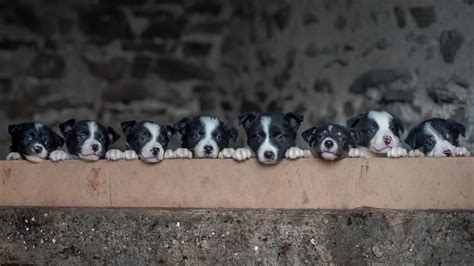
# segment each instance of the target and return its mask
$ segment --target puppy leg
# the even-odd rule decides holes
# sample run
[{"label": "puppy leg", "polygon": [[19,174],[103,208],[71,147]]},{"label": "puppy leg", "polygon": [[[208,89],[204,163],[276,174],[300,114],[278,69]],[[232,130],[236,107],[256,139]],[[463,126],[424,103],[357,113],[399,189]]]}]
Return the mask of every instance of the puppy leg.
[{"label": "puppy leg", "polygon": [[139,158],[135,151],[133,150],[127,150],[123,152],[122,158],[126,160],[135,160],[139,159]]},{"label": "puppy leg", "polygon": [[218,157],[220,159],[228,158],[232,158],[233,155],[235,151],[235,149],[231,148],[224,148],[223,150],[219,152]]},{"label": "puppy leg", "polygon": [[22,160],[22,158],[20,154],[20,153],[15,152],[11,152],[6,156],[6,160]]},{"label": "puppy leg", "polygon": [[352,148],[349,150],[348,157],[351,158],[369,158],[369,156],[364,152],[361,149],[357,148]]},{"label": "puppy leg", "polygon": [[49,158],[50,160],[55,162],[60,161],[69,160],[70,158],[69,154],[68,153],[61,150],[55,150],[50,153]]},{"label": "puppy leg", "polygon": [[470,157],[471,155],[471,153],[464,147],[456,147],[454,150],[454,156],[457,157]]},{"label": "puppy leg", "polygon": [[425,154],[419,150],[417,149],[413,149],[415,150],[411,150],[408,154],[408,157],[413,157],[411,158],[420,157],[425,157]]},{"label": "puppy leg", "polygon": [[408,154],[407,150],[401,147],[394,147],[387,153],[387,157],[392,158],[396,158],[407,157],[408,155]]},{"label": "puppy leg", "polygon": [[193,158],[193,155],[191,151],[185,148],[178,148],[174,153],[174,158],[190,159]]},{"label": "puppy leg", "polygon": [[169,149],[165,151],[165,153],[164,158],[167,159],[173,159],[174,157],[174,153],[172,149]]},{"label": "puppy leg", "polygon": [[233,154],[232,153],[232,158],[237,161],[243,161],[251,158],[252,156],[252,152],[250,149],[246,148],[237,148]]},{"label": "puppy leg", "polygon": [[292,160],[300,158],[303,158],[305,155],[304,151],[301,148],[297,147],[291,147],[286,151],[285,158]]},{"label": "puppy leg", "polygon": [[108,160],[114,161],[121,160],[123,158],[123,154],[120,150],[116,149],[112,149],[108,151],[107,150],[105,157]]}]

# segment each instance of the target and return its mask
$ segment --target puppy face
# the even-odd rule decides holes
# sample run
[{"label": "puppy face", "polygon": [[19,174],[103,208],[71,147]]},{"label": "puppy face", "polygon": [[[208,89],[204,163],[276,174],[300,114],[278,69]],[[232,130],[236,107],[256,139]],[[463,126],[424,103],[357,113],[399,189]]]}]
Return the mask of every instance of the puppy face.
[{"label": "puppy face", "polygon": [[355,134],[357,142],[357,145],[367,147],[374,153],[386,153],[393,148],[400,146],[400,136],[404,131],[403,124],[399,118],[385,111],[372,111],[370,112],[351,119],[347,122],[347,127],[352,129]]},{"label": "puppy face", "polygon": [[165,152],[169,142],[169,138],[175,134],[174,128],[170,126],[163,126],[158,123],[147,121],[138,122],[134,121],[121,122],[121,127],[126,139],[128,148],[133,149],[144,162],[154,163],[163,160]]},{"label": "puppy face", "polygon": [[247,145],[253,150],[257,157],[258,161],[264,164],[274,164],[284,158],[287,150],[291,147],[296,146],[296,141],[297,131],[300,125],[303,120],[302,116],[291,113],[284,114],[280,113],[262,113],[258,114],[254,113],[248,113],[239,116],[239,121],[246,131],[247,137]]},{"label": "puppy face", "polygon": [[454,150],[459,144],[458,139],[460,135],[465,136],[465,128],[462,124],[450,119],[449,120],[438,118],[430,119],[423,122],[409,132],[405,142],[414,149],[420,149],[426,156],[435,157],[449,157],[454,154]]},{"label": "puppy face", "polygon": [[72,119],[60,124],[60,129],[64,137],[69,153],[75,155],[84,160],[95,161],[104,158],[110,144],[114,143],[120,136],[110,127],[106,128],[97,122],[86,120],[77,122],[73,119]]},{"label": "puppy face", "polygon": [[349,149],[356,146],[356,142],[353,134],[345,127],[339,125],[333,124],[330,124],[319,127],[314,127],[309,129],[302,133],[303,139],[309,144],[314,155],[318,157],[322,158],[326,160],[336,160],[341,159],[347,156]]},{"label": "puppy face", "polygon": [[191,150],[196,158],[217,158],[219,152],[223,149],[227,147],[230,139],[236,140],[238,134],[237,130],[227,123],[221,121],[215,117],[209,116],[200,116],[196,117],[191,117],[185,118],[175,124],[175,128],[182,136],[182,147]]},{"label": "puppy face", "polygon": [[16,125],[9,125],[9,133],[12,138],[11,152],[19,152],[21,156],[26,159],[33,162],[39,162],[45,159],[47,159],[50,152],[60,147],[64,144],[64,140],[50,128],[38,123],[24,123]]}]

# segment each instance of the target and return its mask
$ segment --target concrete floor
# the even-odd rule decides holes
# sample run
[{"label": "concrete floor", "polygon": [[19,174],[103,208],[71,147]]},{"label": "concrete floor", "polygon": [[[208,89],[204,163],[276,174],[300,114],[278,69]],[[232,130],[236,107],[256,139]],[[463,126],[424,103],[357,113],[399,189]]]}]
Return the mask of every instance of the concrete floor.
[{"label": "concrete floor", "polygon": [[197,210],[62,208],[2,208],[0,212],[0,263],[77,264],[146,264],[153,263],[176,264],[241,264],[245,262],[253,264],[295,264],[312,263],[361,264],[373,263],[474,264],[474,211],[435,211],[397,211],[370,209],[346,211],[312,210]]}]

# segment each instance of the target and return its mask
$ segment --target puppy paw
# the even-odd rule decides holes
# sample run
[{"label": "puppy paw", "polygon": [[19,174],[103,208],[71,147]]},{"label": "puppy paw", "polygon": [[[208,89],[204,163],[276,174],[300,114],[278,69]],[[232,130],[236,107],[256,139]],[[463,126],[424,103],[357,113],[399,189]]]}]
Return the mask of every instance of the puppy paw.
[{"label": "puppy paw", "polygon": [[123,158],[123,154],[120,150],[116,149],[112,149],[108,151],[107,150],[105,157],[108,160],[114,161],[121,160]]},{"label": "puppy paw", "polygon": [[304,152],[304,158],[309,158],[313,157],[313,155],[311,151],[312,150],[303,150]]},{"label": "puppy paw", "polygon": [[220,159],[232,158],[233,155],[235,151],[235,149],[231,148],[224,148],[223,150],[219,152],[218,157]]},{"label": "puppy paw", "polygon": [[471,153],[464,147],[456,147],[454,150],[454,156],[457,157],[470,157],[471,155]]},{"label": "puppy paw", "polygon": [[304,150],[298,147],[291,147],[286,151],[285,158],[292,160],[305,157],[304,156]]},{"label": "puppy paw", "polygon": [[387,153],[387,157],[391,158],[395,158],[406,157],[408,156],[408,154],[407,150],[401,147],[394,147]]},{"label": "puppy paw", "polygon": [[237,148],[232,155],[232,158],[237,161],[243,161],[251,158],[252,156],[252,152],[250,149],[244,148]]},{"label": "puppy paw", "polygon": [[6,160],[22,160],[22,158],[20,154],[20,153],[15,152],[11,152],[6,156]]},{"label": "puppy paw", "polygon": [[126,160],[135,160],[139,159],[139,158],[135,151],[133,150],[127,150],[122,153],[122,158]]},{"label": "puppy paw", "polygon": [[67,152],[60,150],[55,150],[50,153],[49,158],[52,161],[56,161],[54,162],[68,160],[69,158],[69,156]]},{"label": "puppy paw", "polygon": [[193,158],[193,155],[191,151],[185,148],[178,148],[174,153],[174,158],[189,159]]},{"label": "puppy paw", "polygon": [[411,158],[420,157],[425,157],[425,154],[419,150],[417,149],[413,150],[412,150],[408,153],[408,157],[413,157]]},{"label": "puppy paw", "polygon": [[351,148],[348,153],[348,157],[351,158],[365,158],[368,156],[365,156],[361,150],[357,148]]},{"label": "puppy paw", "polygon": [[164,155],[164,159],[172,159],[174,158],[174,154],[173,150],[170,149],[166,150],[166,151]]}]

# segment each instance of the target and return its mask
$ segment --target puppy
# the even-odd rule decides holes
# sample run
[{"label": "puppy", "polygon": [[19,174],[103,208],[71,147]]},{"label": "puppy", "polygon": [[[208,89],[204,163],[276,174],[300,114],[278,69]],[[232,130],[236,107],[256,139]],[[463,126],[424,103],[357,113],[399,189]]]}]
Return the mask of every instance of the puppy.
[{"label": "puppy", "polygon": [[175,131],[173,127],[169,126],[163,126],[158,123],[147,121],[138,122],[134,121],[127,121],[121,123],[122,130],[126,138],[127,146],[127,151],[123,152],[122,158],[126,160],[134,160],[139,158],[143,161],[149,163],[155,163],[167,158],[173,158],[173,150],[166,150],[171,136],[175,135]]},{"label": "puppy", "polygon": [[411,130],[404,142],[414,149],[408,154],[412,157],[420,157],[424,156],[433,157],[470,156],[471,154],[465,147],[459,147],[458,137],[461,135],[465,137],[465,126],[451,119],[432,118],[423,122]]},{"label": "puppy", "polygon": [[48,158],[49,154],[64,144],[64,140],[50,128],[40,123],[22,123],[17,125],[9,125],[9,133],[12,139],[12,144],[10,148],[11,152],[6,157],[7,160],[18,160],[25,159],[31,162],[37,163]]},{"label": "puppy", "polygon": [[96,161],[107,157],[107,159],[113,159],[121,156],[121,152],[118,150],[108,150],[109,145],[115,142],[120,136],[110,127],[106,128],[96,121],[86,120],[76,122],[73,118],[59,125],[61,132],[65,139],[67,149],[69,154],[63,151],[55,151],[51,153],[50,160],[57,161],[71,159],[77,157],[80,159],[88,161]]},{"label": "puppy", "polygon": [[349,150],[349,157],[370,157],[383,156],[395,158],[407,156],[407,151],[405,148],[401,147],[400,136],[404,131],[404,127],[400,119],[392,114],[385,111],[371,111],[367,113],[360,115],[351,119],[347,122],[347,127],[353,130],[357,142],[358,148]]},{"label": "puppy", "polygon": [[175,124],[174,128],[181,134],[182,148],[177,149],[174,154],[174,158],[190,158],[194,157],[199,158],[231,158],[234,151],[232,148],[227,148],[230,139],[236,141],[238,134],[237,130],[226,122],[221,121],[215,117],[211,116],[198,116],[196,117],[188,117],[183,119]]},{"label": "puppy", "polygon": [[335,124],[329,124],[319,127],[314,127],[307,130],[302,133],[303,138],[310,146],[314,156],[327,160],[338,160],[347,157],[348,153],[351,148],[356,148],[356,142],[354,134],[350,130],[343,126]]},{"label": "puppy", "polygon": [[310,155],[309,151],[306,152],[296,146],[297,131],[304,117],[291,113],[281,114],[283,113],[247,113],[239,116],[239,122],[244,128],[246,132],[248,148],[241,148],[236,150],[233,155],[233,158],[238,161],[242,161],[250,158],[255,155],[260,163],[267,165],[275,164],[284,158],[293,159],[301,158]]}]

